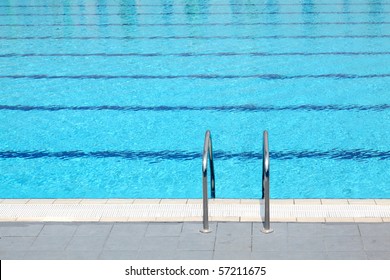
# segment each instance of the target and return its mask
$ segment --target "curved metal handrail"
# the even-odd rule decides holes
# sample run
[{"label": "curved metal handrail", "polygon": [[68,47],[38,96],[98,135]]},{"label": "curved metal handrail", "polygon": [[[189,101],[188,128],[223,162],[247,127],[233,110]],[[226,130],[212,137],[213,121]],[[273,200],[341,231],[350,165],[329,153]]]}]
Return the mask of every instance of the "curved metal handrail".
[{"label": "curved metal handrail", "polygon": [[264,201],[264,222],[263,224],[264,226],[262,230],[263,233],[270,233],[274,231],[270,227],[270,178],[269,180],[270,174],[270,170],[269,168],[270,164],[269,151],[268,136],[268,132],[264,130],[263,135],[263,161],[262,184],[262,198]]},{"label": "curved metal handrail", "polygon": [[203,229],[199,230],[203,233],[208,233],[212,231],[209,229],[208,214],[208,200],[207,179],[207,159],[209,159],[210,170],[211,180],[210,184],[211,186],[211,198],[215,198],[215,177],[214,173],[213,154],[211,134],[209,130],[206,130],[205,138],[202,159],[202,174],[203,196]]}]

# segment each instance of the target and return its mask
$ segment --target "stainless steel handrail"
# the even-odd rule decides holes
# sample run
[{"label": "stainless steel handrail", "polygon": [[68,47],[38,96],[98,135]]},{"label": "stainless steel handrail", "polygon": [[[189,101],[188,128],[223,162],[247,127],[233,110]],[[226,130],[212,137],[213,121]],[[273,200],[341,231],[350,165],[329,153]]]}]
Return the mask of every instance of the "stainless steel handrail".
[{"label": "stainless steel handrail", "polygon": [[215,198],[215,177],[214,173],[213,154],[211,134],[209,130],[207,130],[205,136],[203,152],[202,161],[202,174],[203,196],[203,228],[199,232],[206,233],[210,233],[211,231],[209,227],[208,214],[208,200],[207,179],[207,159],[209,158],[210,169],[211,181],[211,198]]},{"label": "stainless steel handrail", "polygon": [[262,184],[262,198],[264,201],[264,219],[263,228],[261,231],[264,233],[271,233],[274,231],[270,227],[270,172],[270,167],[269,169],[270,163],[269,153],[268,136],[268,132],[264,130],[263,135],[263,161]]}]

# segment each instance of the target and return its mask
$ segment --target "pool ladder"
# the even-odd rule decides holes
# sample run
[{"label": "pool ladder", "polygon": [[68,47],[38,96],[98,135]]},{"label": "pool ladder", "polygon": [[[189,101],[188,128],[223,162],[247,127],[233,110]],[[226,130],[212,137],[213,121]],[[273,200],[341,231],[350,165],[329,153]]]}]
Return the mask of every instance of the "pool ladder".
[{"label": "pool ladder", "polygon": [[[208,129],[205,134],[204,146],[203,150],[202,161],[202,176],[203,198],[203,227],[199,232],[206,233],[210,233],[208,207],[208,199],[207,176],[207,160],[209,159],[211,182],[210,180],[211,192],[211,198],[215,199],[215,177],[214,170],[213,153],[211,133]],[[269,168],[270,162],[269,153],[268,136],[268,132],[264,130],[263,135],[263,157],[262,180],[262,198],[264,201],[264,219],[262,232],[267,234],[273,232],[273,229],[270,228],[270,196],[269,177],[270,173]]]},{"label": "pool ladder", "polygon": [[262,232],[267,234],[273,232],[273,229],[270,228],[270,184],[269,186],[270,178],[269,180],[270,172],[270,168],[269,170],[270,162],[269,152],[268,137],[268,131],[264,131],[263,134],[263,157],[262,180],[262,198],[264,201],[264,220]]},{"label": "pool ladder", "polygon": [[208,198],[207,177],[207,159],[209,159],[210,171],[211,180],[210,184],[211,186],[211,198],[215,198],[215,177],[214,173],[213,154],[211,134],[209,130],[207,130],[205,136],[203,152],[202,161],[202,173],[203,195],[203,227],[200,231],[203,233],[210,233],[211,231],[209,227],[208,212]]}]

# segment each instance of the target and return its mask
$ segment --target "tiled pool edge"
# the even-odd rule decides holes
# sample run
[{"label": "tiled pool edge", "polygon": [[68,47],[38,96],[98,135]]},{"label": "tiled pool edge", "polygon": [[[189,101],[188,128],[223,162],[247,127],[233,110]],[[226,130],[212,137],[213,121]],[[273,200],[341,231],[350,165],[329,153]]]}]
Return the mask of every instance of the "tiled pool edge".
[{"label": "tiled pool edge", "polygon": [[[0,222],[12,222],[25,221],[46,222],[50,221],[57,222],[74,222],[78,221],[101,222],[171,222],[202,221],[202,199],[52,199],[1,199],[0,204]],[[271,222],[390,222],[390,199],[288,199],[284,200],[275,199],[271,201]],[[261,201],[257,199],[216,199],[209,201],[210,221],[261,222]]]}]

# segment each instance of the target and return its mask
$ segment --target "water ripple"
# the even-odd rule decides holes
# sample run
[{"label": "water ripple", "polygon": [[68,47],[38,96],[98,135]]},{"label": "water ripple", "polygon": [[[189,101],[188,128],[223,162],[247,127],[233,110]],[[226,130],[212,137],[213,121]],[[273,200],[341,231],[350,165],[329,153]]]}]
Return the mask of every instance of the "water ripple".
[{"label": "water ripple", "polygon": [[177,75],[48,75],[44,74],[28,75],[1,75],[0,79],[37,79],[35,80],[44,79],[72,79],[83,80],[87,79],[100,80],[125,79],[144,79],[148,80],[179,79],[251,79],[274,80],[308,79],[325,79],[329,78],[334,79],[360,79],[383,78],[390,78],[390,73],[361,75],[357,74],[335,73],[331,73],[329,74],[315,74],[293,75],[269,74],[236,75],[205,74]]},{"label": "water ripple", "polygon": [[258,112],[281,111],[384,111],[390,109],[390,104],[364,105],[314,105],[310,104],[281,106],[260,106],[249,104],[243,105],[219,106],[122,106],[112,105],[90,106],[62,106],[58,105],[46,106],[36,106],[14,105],[0,105],[0,110],[21,111],[136,111],[207,111],[230,112]]},{"label": "water ripple", "polygon": [[[104,158],[117,158],[129,160],[151,160],[155,162],[166,160],[184,161],[201,159],[201,152],[163,150],[161,151],[98,151],[86,152],[77,150],[75,151],[63,151],[59,152],[41,151],[0,151],[0,159],[30,159],[55,158],[65,160],[80,158],[93,158],[97,159]],[[310,159],[354,160],[359,161],[374,159],[379,160],[390,160],[390,151],[384,151],[357,149],[343,150],[333,149],[326,151],[310,151],[306,150],[302,151],[274,151],[270,152],[270,158],[274,160]],[[238,153],[214,150],[214,158],[217,160],[238,160],[243,161],[258,160],[262,160],[262,153],[254,152],[242,152]]]}]

